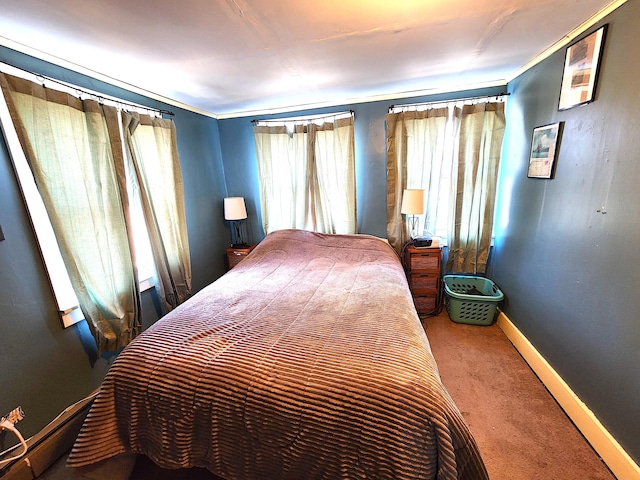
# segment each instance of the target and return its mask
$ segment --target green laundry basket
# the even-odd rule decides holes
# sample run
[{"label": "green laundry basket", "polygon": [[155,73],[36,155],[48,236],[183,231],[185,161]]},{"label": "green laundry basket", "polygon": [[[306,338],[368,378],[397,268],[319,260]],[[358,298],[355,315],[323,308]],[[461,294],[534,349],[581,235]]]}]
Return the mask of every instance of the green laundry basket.
[{"label": "green laundry basket", "polygon": [[443,277],[446,297],[446,306],[450,319],[457,323],[477,325],[491,325],[495,320],[498,303],[505,297],[501,290],[488,278],[464,275],[447,275]]}]

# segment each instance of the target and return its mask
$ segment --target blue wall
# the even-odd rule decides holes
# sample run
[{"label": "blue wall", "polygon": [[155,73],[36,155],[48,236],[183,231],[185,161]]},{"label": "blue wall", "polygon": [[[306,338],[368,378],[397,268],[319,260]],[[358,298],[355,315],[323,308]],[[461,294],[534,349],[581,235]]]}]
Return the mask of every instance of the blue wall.
[{"label": "blue wall", "polygon": [[[4,141],[0,135],[0,223],[6,239],[0,242],[0,403],[0,416],[19,405],[23,407],[26,417],[18,426],[25,437],[33,435],[65,409],[97,388],[113,359],[113,355],[97,359],[95,345],[85,322],[63,330],[41,260]],[[224,273],[223,255],[230,236],[222,218],[222,202],[225,192],[218,128],[216,120],[164,104],[114,87],[4,48],[0,48],[0,61],[123,99],[149,106],[173,111],[178,137],[178,148],[184,180],[187,223],[192,260],[193,290],[197,291]],[[146,328],[159,317],[152,296],[148,292],[143,295],[143,323]],[[1,435],[0,451],[14,444],[13,436]]]},{"label": "blue wall", "polygon": [[[508,123],[501,167],[495,246],[490,263],[490,275],[506,293],[505,312],[635,459],[640,462],[640,408],[640,303],[636,300],[640,286],[639,225],[640,193],[636,183],[640,175],[640,97],[637,86],[640,66],[635,60],[640,54],[636,41],[640,12],[640,2],[627,2],[605,20],[609,26],[596,102],[560,113],[556,110],[565,51],[556,53],[509,84]],[[62,330],[4,144],[0,142],[0,223],[7,239],[0,243],[0,389],[0,414],[22,404],[28,416],[20,425],[27,436],[36,432],[62,410],[96,388],[113,358],[101,358],[93,365],[86,326]],[[251,118],[214,120],[162,104],[5,49],[0,49],[0,60],[132,101],[174,110],[184,179],[195,291],[223,273],[223,253],[231,238],[222,218],[222,198],[230,194],[246,197],[252,241],[263,238]],[[386,220],[386,156],[385,115],[390,105],[503,92],[502,87],[480,91],[357,104],[277,115],[285,116],[355,110],[358,227],[360,232],[384,236]],[[532,128],[557,121],[565,121],[555,180],[528,179],[526,175]],[[158,318],[148,295],[144,300],[146,326]]]},{"label": "blue wall", "polygon": [[[635,460],[640,462],[640,256],[637,249],[640,244],[640,135],[640,96],[638,88],[640,48],[636,39],[640,24],[640,1],[626,3],[604,20],[608,29],[595,102],[561,112],[557,110],[565,50],[558,52],[510,83],[506,133],[501,172],[495,249],[493,253],[491,275],[507,296],[505,312]],[[555,179],[546,180],[526,178],[532,128],[558,121],[564,122]]]},{"label": "blue wall", "polygon": [[[266,119],[332,113],[353,110],[355,114],[354,135],[355,139],[356,185],[358,232],[382,237],[386,237],[386,127],[385,118],[390,106],[423,102],[441,101],[478,96],[492,96],[507,92],[505,87],[493,87],[484,89],[383,101],[360,103],[328,108],[291,112],[285,114],[260,116],[259,119]],[[222,153],[229,194],[235,196],[244,196],[247,204],[248,224],[253,242],[260,240],[264,237],[260,212],[259,183],[251,118],[219,119]]]}]

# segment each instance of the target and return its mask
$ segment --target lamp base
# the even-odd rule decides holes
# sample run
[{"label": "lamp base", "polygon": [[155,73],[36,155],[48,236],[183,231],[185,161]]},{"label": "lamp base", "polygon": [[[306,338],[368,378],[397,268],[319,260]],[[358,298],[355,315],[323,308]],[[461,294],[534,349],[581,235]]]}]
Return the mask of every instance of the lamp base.
[{"label": "lamp base", "polygon": [[247,248],[248,244],[245,239],[249,237],[246,233],[246,226],[244,218],[243,220],[234,220],[230,221],[231,227],[231,248]]},{"label": "lamp base", "polygon": [[414,239],[418,237],[418,218],[416,215],[412,215],[409,219],[409,232],[411,239]]}]

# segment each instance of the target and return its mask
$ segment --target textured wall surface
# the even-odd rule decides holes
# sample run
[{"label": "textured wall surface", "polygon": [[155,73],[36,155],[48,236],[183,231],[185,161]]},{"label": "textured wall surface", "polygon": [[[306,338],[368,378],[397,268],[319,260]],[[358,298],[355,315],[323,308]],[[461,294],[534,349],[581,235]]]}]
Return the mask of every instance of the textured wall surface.
[{"label": "textured wall surface", "polygon": [[[563,111],[557,111],[564,58],[563,49],[509,83],[508,124],[502,162],[496,235],[491,274],[507,297],[505,312],[636,461],[640,461],[640,410],[637,405],[640,398],[640,257],[637,252],[640,241],[640,190],[637,186],[640,175],[640,96],[637,88],[640,66],[637,61],[640,51],[636,38],[640,22],[640,2],[631,0],[603,20],[608,26],[596,97],[593,103]],[[551,180],[527,179],[527,167],[533,127],[564,121],[555,177]]]}]

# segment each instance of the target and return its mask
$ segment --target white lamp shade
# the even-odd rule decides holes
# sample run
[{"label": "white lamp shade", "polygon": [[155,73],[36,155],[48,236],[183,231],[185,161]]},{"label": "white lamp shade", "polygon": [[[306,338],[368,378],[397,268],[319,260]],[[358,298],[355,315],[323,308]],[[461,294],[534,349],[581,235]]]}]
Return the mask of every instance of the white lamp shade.
[{"label": "white lamp shade", "polygon": [[247,218],[245,202],[243,197],[228,197],[224,199],[224,216],[226,220],[242,220]]},{"label": "white lamp shade", "polygon": [[401,213],[404,214],[419,215],[424,213],[424,190],[420,189],[405,189],[403,193],[402,203],[401,208]]}]

